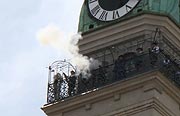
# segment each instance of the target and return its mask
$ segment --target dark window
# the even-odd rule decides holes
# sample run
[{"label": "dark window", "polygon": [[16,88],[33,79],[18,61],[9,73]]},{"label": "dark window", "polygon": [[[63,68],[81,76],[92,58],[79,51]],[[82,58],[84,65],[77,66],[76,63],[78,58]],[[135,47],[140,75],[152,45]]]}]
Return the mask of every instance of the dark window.
[{"label": "dark window", "polygon": [[95,28],[94,27],[94,25],[92,23],[90,26],[89,24],[89,29]]},{"label": "dark window", "polygon": [[137,12],[141,12],[142,10],[143,9],[138,9]]}]

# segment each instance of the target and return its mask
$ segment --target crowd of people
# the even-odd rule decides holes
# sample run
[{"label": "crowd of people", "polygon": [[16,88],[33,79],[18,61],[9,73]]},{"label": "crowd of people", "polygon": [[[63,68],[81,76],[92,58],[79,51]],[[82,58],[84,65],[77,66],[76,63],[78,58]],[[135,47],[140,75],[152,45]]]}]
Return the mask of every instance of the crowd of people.
[{"label": "crowd of people", "polygon": [[75,94],[75,88],[77,77],[75,74],[75,71],[72,70],[70,73],[71,73],[70,76],[68,76],[64,73],[62,73],[62,75],[59,73],[58,72],[55,76],[54,74],[53,85],[54,96],[55,100],[59,99],[60,95],[59,93],[61,92],[62,83],[64,83],[66,81],[68,85],[68,95],[71,96]]}]

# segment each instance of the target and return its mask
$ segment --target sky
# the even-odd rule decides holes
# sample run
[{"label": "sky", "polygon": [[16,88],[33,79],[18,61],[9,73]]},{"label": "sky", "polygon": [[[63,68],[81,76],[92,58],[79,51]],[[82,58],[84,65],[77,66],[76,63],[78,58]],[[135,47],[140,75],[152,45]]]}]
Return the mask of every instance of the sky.
[{"label": "sky", "polygon": [[[72,35],[77,33],[79,16],[83,0],[70,0],[72,1],[64,0],[4,0],[0,0],[0,51],[1,55],[0,60],[0,88],[1,92],[0,97],[0,115],[11,116],[46,116],[44,112],[40,109],[46,102],[48,69],[47,67],[54,61],[68,58],[67,54],[57,50],[50,46],[45,46],[40,43],[37,37],[37,35],[41,29],[45,28],[49,25],[53,25],[57,27],[63,34]],[[66,37],[62,38],[66,40]]]}]

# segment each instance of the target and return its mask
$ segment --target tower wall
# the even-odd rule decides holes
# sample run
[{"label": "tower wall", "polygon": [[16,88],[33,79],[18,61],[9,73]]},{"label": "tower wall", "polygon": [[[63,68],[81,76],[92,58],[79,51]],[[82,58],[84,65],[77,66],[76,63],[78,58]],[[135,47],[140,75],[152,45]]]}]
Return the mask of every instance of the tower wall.
[{"label": "tower wall", "polygon": [[[49,104],[43,105],[42,110],[49,116],[180,116],[180,89],[175,84],[172,80],[170,80],[159,71],[154,70],[149,72],[141,73],[131,76],[131,78],[127,78],[95,89],[81,94],[77,95]],[[111,46],[111,47],[118,43],[124,45],[125,42],[131,44],[133,40],[152,38],[152,33],[157,27],[161,30],[161,34],[160,38],[163,37],[167,39],[175,48],[180,49],[180,33],[179,26],[175,24],[172,20],[165,16],[153,15],[145,14],[113,25],[109,25],[103,28],[84,33],[83,36],[84,39],[79,42],[80,50],[82,54],[90,55],[97,51],[105,48]]]},{"label": "tower wall", "polygon": [[138,39],[146,40],[149,38],[153,38],[156,28],[158,28],[161,30],[161,34],[162,36],[167,38],[176,48],[180,50],[180,38],[179,40],[180,35],[179,26],[166,16],[162,15],[148,14],[143,14],[129,19],[127,19],[118,23],[111,24],[103,27],[98,28],[88,32],[83,33],[83,38],[78,44],[80,49],[80,53],[84,54],[88,54],[94,51],[95,51],[111,46],[115,45],[119,43],[129,42]]}]

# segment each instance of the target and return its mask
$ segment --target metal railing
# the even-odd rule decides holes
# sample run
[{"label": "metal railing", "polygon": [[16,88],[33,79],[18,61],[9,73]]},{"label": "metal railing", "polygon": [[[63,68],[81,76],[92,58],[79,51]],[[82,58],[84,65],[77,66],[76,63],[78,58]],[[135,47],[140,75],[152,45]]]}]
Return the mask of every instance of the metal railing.
[{"label": "metal railing", "polygon": [[76,84],[74,88],[73,87],[74,91],[73,90],[70,96],[69,93],[69,88],[71,88],[72,89],[66,80],[65,79],[57,81],[56,86],[53,82],[48,84],[48,89],[47,104],[52,103],[57,101],[66,99],[66,98],[74,96],[95,90],[98,88],[105,86],[124,79],[130,78],[138,74],[141,74],[150,71],[157,70],[159,71],[166,77],[171,81],[178,87],[180,88],[180,69],[179,64],[178,64],[170,59],[171,58],[162,52],[156,54],[146,53],[139,55],[138,55],[134,53],[128,53],[123,55],[124,59],[118,64],[118,61],[112,64],[105,66],[101,66],[97,69],[93,70],[91,70],[91,77],[84,77],[80,74],[78,77],[77,75]]}]

